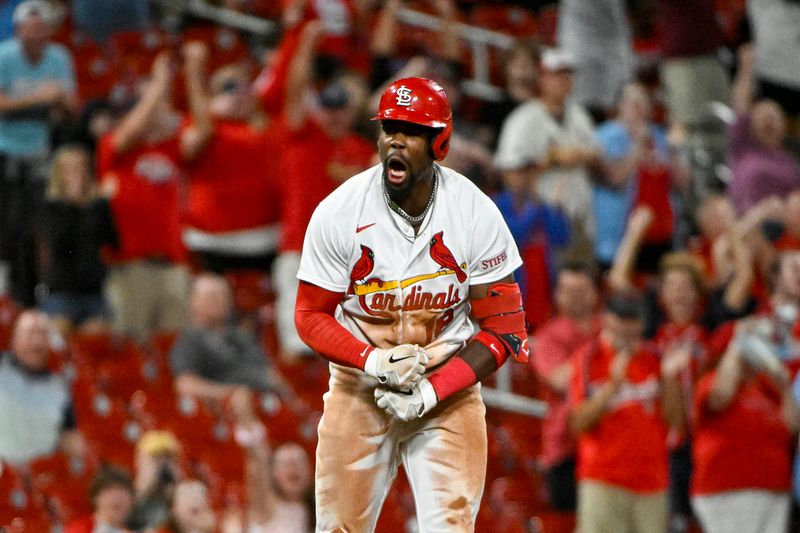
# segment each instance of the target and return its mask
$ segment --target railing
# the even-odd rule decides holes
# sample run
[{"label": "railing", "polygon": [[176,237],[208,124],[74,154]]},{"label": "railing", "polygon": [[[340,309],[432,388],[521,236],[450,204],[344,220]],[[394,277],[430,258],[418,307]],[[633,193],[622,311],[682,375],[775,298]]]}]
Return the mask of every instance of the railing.
[{"label": "railing", "polygon": [[[503,33],[461,23],[456,23],[456,29],[459,35],[469,45],[473,62],[472,77],[462,81],[462,88],[467,94],[485,100],[500,100],[503,91],[490,83],[490,48],[506,50],[513,46],[514,38]],[[196,17],[211,20],[219,24],[264,37],[276,37],[280,31],[280,26],[276,22],[214,6],[203,0],[151,0],[152,3],[165,9],[186,13]],[[438,17],[403,7],[398,14],[399,20],[406,24],[433,31],[440,29],[443,21]]]}]

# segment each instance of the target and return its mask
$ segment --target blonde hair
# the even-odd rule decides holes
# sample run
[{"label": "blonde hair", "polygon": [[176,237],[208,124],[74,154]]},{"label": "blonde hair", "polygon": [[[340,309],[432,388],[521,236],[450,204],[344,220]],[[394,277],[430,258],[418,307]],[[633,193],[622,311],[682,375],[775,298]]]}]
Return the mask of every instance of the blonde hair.
[{"label": "blonde hair", "polygon": [[53,157],[47,191],[47,197],[54,200],[66,200],[66,189],[64,184],[63,173],[62,169],[64,161],[69,155],[76,154],[82,155],[87,161],[87,179],[84,185],[84,196],[81,200],[91,200],[96,194],[96,186],[92,175],[91,160],[91,154],[86,148],[78,144],[67,144],[58,148]]},{"label": "blonde hair", "polygon": [[706,277],[705,267],[701,260],[697,257],[687,252],[670,252],[662,257],[660,264],[660,273],[662,278],[670,271],[675,270],[679,270],[688,274],[695,289],[701,295],[705,293],[706,282],[705,275]]}]

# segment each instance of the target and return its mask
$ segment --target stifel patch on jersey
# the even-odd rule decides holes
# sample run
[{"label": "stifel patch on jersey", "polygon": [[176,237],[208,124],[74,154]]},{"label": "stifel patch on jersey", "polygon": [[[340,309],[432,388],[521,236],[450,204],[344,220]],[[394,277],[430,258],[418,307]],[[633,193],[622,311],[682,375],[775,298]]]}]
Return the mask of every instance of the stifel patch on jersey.
[{"label": "stifel patch on jersey", "polygon": [[503,252],[492,258],[485,260],[481,261],[481,269],[484,270],[495,267],[500,264],[507,260],[507,254],[504,250]]}]

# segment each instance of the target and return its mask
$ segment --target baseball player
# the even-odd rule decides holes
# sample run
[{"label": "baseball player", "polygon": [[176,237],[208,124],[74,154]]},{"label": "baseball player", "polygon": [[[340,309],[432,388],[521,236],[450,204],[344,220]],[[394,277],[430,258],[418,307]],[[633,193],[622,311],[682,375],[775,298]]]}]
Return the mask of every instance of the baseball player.
[{"label": "baseball player", "polygon": [[[402,461],[414,494],[420,532],[472,532],[484,485],[487,454],[485,412],[477,382],[497,369],[510,356],[524,362],[529,355],[521,295],[511,273],[522,264],[511,235],[495,205],[465,177],[436,163],[446,156],[453,118],[447,96],[439,85],[423,77],[395,80],[383,94],[375,120],[382,122],[378,145],[381,163],[349,179],[318,205],[306,233],[298,276],[300,281],[295,314],[297,329],[305,343],[331,362],[331,379],[320,424],[316,463],[317,532],[373,532],[383,501]],[[476,334],[469,316],[470,310],[481,328]]]}]

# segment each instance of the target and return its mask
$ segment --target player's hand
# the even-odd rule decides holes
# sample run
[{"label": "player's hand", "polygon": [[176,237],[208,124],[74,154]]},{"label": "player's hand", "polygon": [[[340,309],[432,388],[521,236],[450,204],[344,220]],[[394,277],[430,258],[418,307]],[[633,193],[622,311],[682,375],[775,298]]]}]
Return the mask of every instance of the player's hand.
[{"label": "player's hand", "polygon": [[382,385],[394,390],[409,391],[421,378],[429,359],[424,349],[416,345],[403,344],[389,349],[374,348],[367,358],[364,368],[365,373],[377,378]]},{"label": "player's hand", "polygon": [[423,378],[408,392],[390,390],[383,387],[377,387],[374,393],[377,405],[395,418],[402,421],[409,421],[422,417],[437,405],[438,401],[435,390],[428,380]]}]

